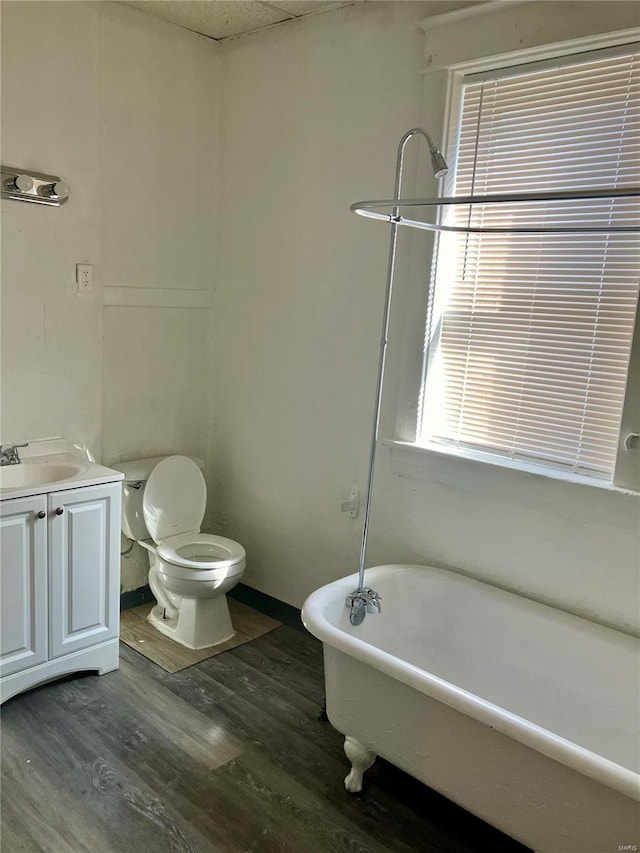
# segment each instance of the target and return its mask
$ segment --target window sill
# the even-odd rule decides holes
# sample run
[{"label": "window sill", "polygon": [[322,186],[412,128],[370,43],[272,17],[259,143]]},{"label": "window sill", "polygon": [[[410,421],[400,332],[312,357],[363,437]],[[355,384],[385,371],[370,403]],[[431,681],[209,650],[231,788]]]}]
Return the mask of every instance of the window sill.
[{"label": "window sill", "polygon": [[533,477],[540,483],[550,480],[568,485],[586,486],[607,492],[640,498],[640,492],[617,486],[607,481],[595,479],[560,470],[548,469],[521,461],[515,461],[474,452],[449,449],[440,445],[423,446],[410,442],[384,438],[380,443],[391,448],[393,473],[399,476],[417,479],[426,479],[441,472],[443,462],[449,462],[472,473],[483,474],[490,472],[510,471],[525,478]]}]

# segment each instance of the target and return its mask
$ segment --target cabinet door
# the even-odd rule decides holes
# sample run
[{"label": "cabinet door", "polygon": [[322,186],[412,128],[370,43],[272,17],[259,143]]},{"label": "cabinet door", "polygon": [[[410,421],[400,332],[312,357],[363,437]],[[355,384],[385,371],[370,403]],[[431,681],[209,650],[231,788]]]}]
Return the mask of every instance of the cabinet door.
[{"label": "cabinet door", "polygon": [[121,485],[117,483],[56,492],[49,495],[49,546],[50,550],[49,603],[49,658],[55,658],[119,636],[120,503]]},{"label": "cabinet door", "polygon": [[47,656],[47,540],[46,495],[3,501],[0,506],[0,676],[6,676],[45,661]]}]

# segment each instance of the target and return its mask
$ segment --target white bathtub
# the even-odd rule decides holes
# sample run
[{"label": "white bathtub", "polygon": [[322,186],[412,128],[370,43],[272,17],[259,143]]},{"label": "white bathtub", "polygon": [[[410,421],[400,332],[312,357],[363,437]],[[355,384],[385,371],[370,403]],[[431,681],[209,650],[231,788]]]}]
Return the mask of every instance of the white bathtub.
[{"label": "white bathtub", "polygon": [[331,723],[346,736],[345,750],[354,767],[345,781],[349,790],[358,790],[362,775],[377,753],[539,853],[605,853],[640,849],[640,643],[639,639],[449,571],[419,566],[383,566],[367,570],[366,582],[382,596],[382,615],[367,615],[362,626],[352,627],[343,600],[357,586],[357,574],[314,591],[303,607],[303,622],[324,644],[327,711]]}]

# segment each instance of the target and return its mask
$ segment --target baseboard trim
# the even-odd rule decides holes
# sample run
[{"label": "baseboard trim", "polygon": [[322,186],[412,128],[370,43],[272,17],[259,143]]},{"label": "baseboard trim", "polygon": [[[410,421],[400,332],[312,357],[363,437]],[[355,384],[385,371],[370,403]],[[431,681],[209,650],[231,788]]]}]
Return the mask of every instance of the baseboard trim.
[{"label": "baseboard trim", "polygon": [[240,583],[228,593],[228,595],[285,624],[302,632],[307,632],[301,620],[301,611],[297,608],[269,595],[244,584]]},{"label": "baseboard trim", "polygon": [[[240,583],[229,592],[229,596],[289,626],[301,631],[306,632],[301,620],[301,611],[297,608],[269,595],[244,584]],[[120,611],[125,611],[155,600],[148,584],[137,589],[121,593],[120,598]]]},{"label": "baseboard trim", "polygon": [[120,598],[120,612],[125,611],[141,605],[155,600],[155,599],[148,584],[139,588],[121,593]]}]

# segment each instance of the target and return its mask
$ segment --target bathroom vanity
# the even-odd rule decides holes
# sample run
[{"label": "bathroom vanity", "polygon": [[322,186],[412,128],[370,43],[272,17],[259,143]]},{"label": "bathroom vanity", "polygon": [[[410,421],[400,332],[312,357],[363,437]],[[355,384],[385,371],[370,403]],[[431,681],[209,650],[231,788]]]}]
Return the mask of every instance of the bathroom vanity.
[{"label": "bathroom vanity", "polygon": [[21,453],[21,463],[0,466],[0,698],[2,702],[33,686],[73,672],[93,670],[102,674],[118,668],[121,483],[123,473],[95,464],[67,441],[34,442]]}]

